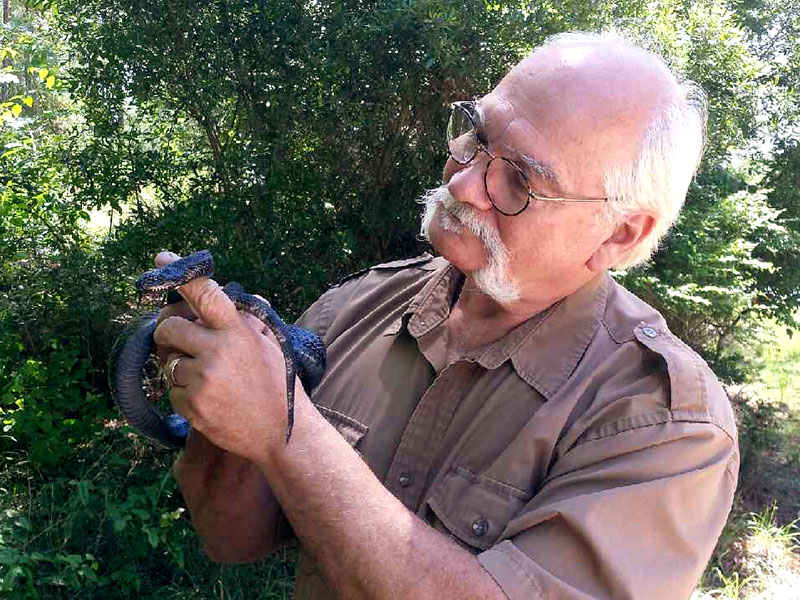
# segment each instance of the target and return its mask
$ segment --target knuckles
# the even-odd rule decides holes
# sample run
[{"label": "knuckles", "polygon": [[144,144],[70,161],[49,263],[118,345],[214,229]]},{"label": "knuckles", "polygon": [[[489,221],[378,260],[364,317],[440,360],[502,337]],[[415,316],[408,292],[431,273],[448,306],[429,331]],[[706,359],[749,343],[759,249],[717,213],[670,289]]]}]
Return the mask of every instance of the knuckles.
[{"label": "knuckles", "polygon": [[161,321],[155,330],[153,336],[155,343],[159,346],[171,346],[170,342],[176,337],[178,331],[186,321],[183,317],[175,316],[169,316]]}]

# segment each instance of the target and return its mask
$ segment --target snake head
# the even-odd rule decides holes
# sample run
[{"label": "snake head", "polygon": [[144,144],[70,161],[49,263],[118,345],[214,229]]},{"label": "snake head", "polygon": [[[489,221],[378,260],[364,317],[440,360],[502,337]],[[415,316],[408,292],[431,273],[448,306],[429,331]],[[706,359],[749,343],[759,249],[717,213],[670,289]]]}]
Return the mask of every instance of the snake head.
[{"label": "snake head", "polygon": [[214,272],[214,260],[209,250],[201,250],[165,266],[147,271],[138,278],[135,285],[139,293],[158,293],[174,289],[194,279],[201,277],[211,277]]}]

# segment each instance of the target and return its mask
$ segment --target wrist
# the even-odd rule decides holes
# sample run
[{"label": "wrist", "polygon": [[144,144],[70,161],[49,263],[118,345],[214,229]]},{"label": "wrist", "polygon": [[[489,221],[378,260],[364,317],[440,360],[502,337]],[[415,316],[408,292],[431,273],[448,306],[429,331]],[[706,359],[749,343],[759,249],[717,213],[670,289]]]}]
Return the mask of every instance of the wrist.
[{"label": "wrist", "polygon": [[294,411],[294,423],[290,440],[286,441],[286,416],[280,420],[283,426],[274,428],[269,442],[263,445],[252,454],[251,459],[269,480],[279,475],[289,473],[295,466],[298,460],[313,460],[315,453],[324,442],[322,428],[329,426],[298,382],[296,387]]}]

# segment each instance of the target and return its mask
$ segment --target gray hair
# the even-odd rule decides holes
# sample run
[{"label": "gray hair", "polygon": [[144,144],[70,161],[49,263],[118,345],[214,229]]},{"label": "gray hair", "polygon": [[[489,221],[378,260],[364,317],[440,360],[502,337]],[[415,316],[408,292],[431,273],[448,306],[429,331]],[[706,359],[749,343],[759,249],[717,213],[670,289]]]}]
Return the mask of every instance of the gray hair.
[{"label": "gray hair", "polygon": [[603,174],[605,193],[609,199],[604,216],[613,224],[622,222],[626,214],[642,210],[655,216],[655,226],[646,239],[634,248],[615,268],[629,268],[645,262],[656,250],[660,241],[675,222],[684,203],[689,186],[699,166],[705,146],[708,103],[706,94],[699,85],[676,76],[661,57],[631,42],[617,32],[599,34],[582,32],[557,34],[547,39],[539,49],[558,44],[576,44],[611,43],[636,49],[647,54],[674,76],[678,90],[671,101],[657,112],[643,134],[636,155],[630,163],[607,168]]}]

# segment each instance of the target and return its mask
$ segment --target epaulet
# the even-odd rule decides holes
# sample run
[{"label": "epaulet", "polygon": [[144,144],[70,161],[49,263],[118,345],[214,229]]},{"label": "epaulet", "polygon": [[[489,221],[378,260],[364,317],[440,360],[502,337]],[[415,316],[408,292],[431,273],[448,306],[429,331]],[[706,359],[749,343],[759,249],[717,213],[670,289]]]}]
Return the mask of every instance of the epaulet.
[{"label": "epaulet", "polygon": [[421,255],[411,258],[397,260],[376,265],[365,268],[349,274],[342,278],[335,284],[331,287],[337,287],[372,270],[383,270],[400,269],[412,266],[421,266],[429,264],[434,260],[434,256],[426,252]]}]

